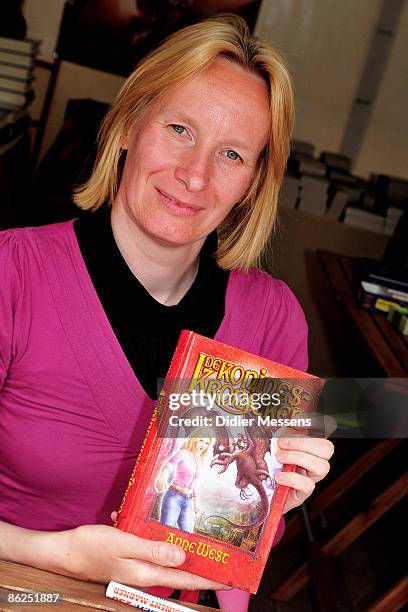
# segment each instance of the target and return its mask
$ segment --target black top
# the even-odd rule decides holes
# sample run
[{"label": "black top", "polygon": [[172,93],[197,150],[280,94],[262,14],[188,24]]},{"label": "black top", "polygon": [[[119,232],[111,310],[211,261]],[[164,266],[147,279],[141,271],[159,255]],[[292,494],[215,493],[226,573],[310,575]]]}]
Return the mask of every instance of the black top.
[{"label": "black top", "polygon": [[173,306],[165,306],[154,299],[132,273],[117,247],[110,224],[110,209],[105,206],[93,213],[74,221],[74,228],[81,252],[93,284],[115,334],[131,366],[144,390],[153,399],[157,399],[158,379],[165,378],[181,329],[188,329],[208,337],[213,338],[219,327],[224,315],[226,290],[229,274],[216,265],[214,255],[217,245],[217,235],[215,231],[209,235],[201,251],[198,271],[195,281],[180,302]]}]

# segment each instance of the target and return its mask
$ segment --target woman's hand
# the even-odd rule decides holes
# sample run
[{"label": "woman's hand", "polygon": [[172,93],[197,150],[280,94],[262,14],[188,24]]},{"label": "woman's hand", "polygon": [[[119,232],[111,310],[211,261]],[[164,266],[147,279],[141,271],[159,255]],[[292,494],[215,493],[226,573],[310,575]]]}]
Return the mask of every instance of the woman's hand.
[{"label": "woman's hand", "polygon": [[184,589],[193,590],[230,588],[216,582],[202,578],[176,568],[184,562],[185,554],[181,549],[168,543],[148,540],[106,525],[86,525],[64,532],[50,533],[44,532],[37,538],[38,562],[37,566],[58,573],[78,579],[106,583],[112,580],[132,586],[146,588],[152,586],[163,586],[175,589]]},{"label": "woman's hand", "polygon": [[284,509],[284,513],[300,505],[312,494],[316,483],[323,479],[328,473],[330,468],[329,460],[333,454],[334,450],[334,446],[331,441],[321,438],[306,437],[277,438],[278,448],[276,459],[283,464],[294,464],[298,466],[296,472],[278,472],[275,476],[277,483],[290,487],[286,504]]},{"label": "woman's hand", "polygon": [[202,578],[175,568],[183,563],[186,554],[180,549],[170,543],[150,541],[105,525],[88,525],[61,532],[44,532],[25,529],[0,521],[0,559],[30,566],[79,579],[105,583],[111,580],[144,588],[151,586],[165,586],[174,589],[198,590],[203,589],[229,589],[230,587]]}]

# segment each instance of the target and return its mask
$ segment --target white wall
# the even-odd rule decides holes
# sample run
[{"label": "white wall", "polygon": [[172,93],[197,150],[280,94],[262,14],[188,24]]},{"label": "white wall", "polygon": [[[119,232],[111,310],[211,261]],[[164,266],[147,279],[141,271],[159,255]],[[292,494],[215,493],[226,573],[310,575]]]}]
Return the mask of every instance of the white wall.
[{"label": "white wall", "polygon": [[375,102],[368,131],[355,166],[355,172],[365,175],[371,172],[389,174],[408,178],[408,81],[407,70],[408,48],[408,2],[405,2],[403,11],[380,91]]},{"label": "white wall", "polygon": [[[313,142],[318,152],[324,149],[339,151],[347,121],[380,12],[383,0],[264,0],[258,17],[257,34],[277,45],[285,55],[294,78],[297,116],[294,134],[296,138]],[[408,29],[408,2],[403,15],[375,105],[370,125],[360,154],[354,168],[357,173],[367,176],[373,171],[382,172],[408,177],[408,166],[405,154],[407,135],[407,115],[406,111],[408,99],[406,68]]]},{"label": "white wall", "polygon": [[24,14],[27,24],[27,37],[41,40],[40,57],[45,60],[52,61],[53,57],[52,55],[55,48],[58,35],[59,27],[65,2],[65,0],[25,0],[24,5]]}]

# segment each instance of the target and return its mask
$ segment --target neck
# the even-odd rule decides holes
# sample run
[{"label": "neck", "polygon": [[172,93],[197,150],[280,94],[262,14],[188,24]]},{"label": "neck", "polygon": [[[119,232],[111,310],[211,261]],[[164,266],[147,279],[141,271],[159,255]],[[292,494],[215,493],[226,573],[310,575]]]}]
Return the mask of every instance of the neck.
[{"label": "neck", "polygon": [[177,305],[187,292],[193,283],[198,271],[199,253],[204,241],[200,241],[187,245],[175,246],[162,243],[147,235],[128,217],[126,212],[121,206],[113,206],[111,214],[111,222],[113,234],[117,245],[130,270],[155,300],[166,306]]}]

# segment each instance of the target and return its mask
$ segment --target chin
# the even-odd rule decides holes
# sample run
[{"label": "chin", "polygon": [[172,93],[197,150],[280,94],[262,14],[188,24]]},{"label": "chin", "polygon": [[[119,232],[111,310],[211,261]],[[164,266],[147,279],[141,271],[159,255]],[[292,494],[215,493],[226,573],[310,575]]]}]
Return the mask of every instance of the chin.
[{"label": "chin", "polygon": [[151,237],[162,244],[174,247],[190,244],[195,241],[184,237],[170,236],[168,235],[164,236],[161,234],[151,234]]},{"label": "chin", "polygon": [[168,228],[168,229],[161,227],[157,227],[147,232],[152,238],[164,244],[175,246],[180,246],[190,244],[204,238],[197,235],[196,231],[189,231],[185,230],[183,231],[178,228]]}]

